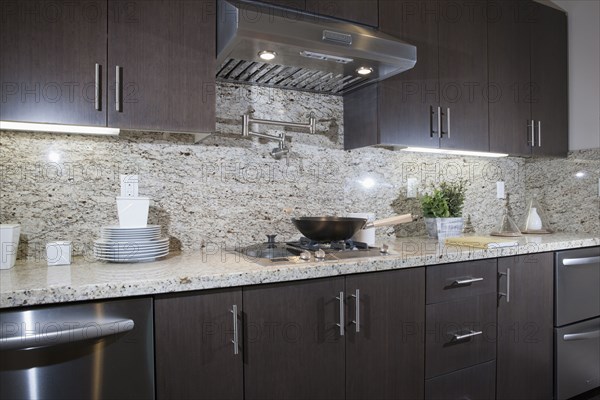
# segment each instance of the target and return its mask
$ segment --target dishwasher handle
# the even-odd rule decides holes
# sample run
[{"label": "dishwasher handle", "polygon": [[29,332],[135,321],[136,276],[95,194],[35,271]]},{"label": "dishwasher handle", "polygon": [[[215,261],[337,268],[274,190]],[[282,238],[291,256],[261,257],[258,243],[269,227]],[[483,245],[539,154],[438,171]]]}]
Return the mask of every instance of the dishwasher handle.
[{"label": "dishwasher handle", "polygon": [[567,334],[563,335],[563,340],[566,341],[584,340],[589,339],[593,339],[600,338],[600,330],[595,331],[576,333]]},{"label": "dishwasher handle", "polygon": [[57,345],[78,342],[93,339],[97,339],[123,333],[128,332],[134,329],[135,325],[134,321],[130,319],[122,319],[124,320],[93,321],[73,327],[66,326],[66,329],[42,333],[26,331],[25,335],[5,336],[0,337],[0,351],[11,350],[28,350],[37,348]]},{"label": "dishwasher handle", "polygon": [[583,265],[596,264],[600,263],[600,256],[592,256],[594,257],[572,258],[565,258],[562,262],[564,266],[574,266]]}]

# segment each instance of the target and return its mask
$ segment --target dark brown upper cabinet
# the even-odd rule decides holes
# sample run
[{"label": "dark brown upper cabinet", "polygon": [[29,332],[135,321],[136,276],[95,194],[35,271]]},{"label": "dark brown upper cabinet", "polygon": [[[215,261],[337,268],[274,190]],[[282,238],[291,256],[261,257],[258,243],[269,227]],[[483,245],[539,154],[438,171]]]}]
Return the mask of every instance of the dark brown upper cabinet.
[{"label": "dark brown upper cabinet", "polygon": [[2,39],[1,54],[3,61],[1,68],[2,91],[1,120],[107,126],[125,129],[194,132],[212,132],[215,128],[215,44],[216,5],[214,1],[183,0],[174,2],[151,0],[105,0],[84,2],[54,1],[2,2]]},{"label": "dark brown upper cabinet", "polygon": [[565,13],[559,10],[535,3],[535,21],[533,25],[531,43],[532,99],[532,119],[536,124],[535,144],[532,151],[534,155],[555,156],[566,156],[568,149],[568,71],[567,17]]},{"label": "dark brown upper cabinet", "polygon": [[243,380],[242,315],[242,289],[228,289],[182,294],[158,295],[155,300],[155,325],[156,391],[158,399],[243,399]]},{"label": "dark brown upper cabinet", "polygon": [[138,129],[192,132],[213,132],[215,124],[215,39],[216,10],[214,2],[187,0],[168,2],[156,0],[109,0],[108,41],[109,75],[109,91],[110,95],[108,120],[109,126],[125,129]]},{"label": "dark brown upper cabinet", "polygon": [[369,129],[355,129],[356,121],[365,117],[362,111],[368,100],[362,98],[371,88],[345,96],[345,116],[346,148],[354,148],[363,143],[378,144],[488,151],[488,108],[485,90],[487,85],[487,23],[484,3],[461,1],[452,2],[427,0],[418,2],[401,0],[380,2],[379,7],[380,30],[417,46],[417,63],[414,68],[378,84],[378,126],[373,126]]},{"label": "dark brown upper cabinet", "polygon": [[378,11],[378,0],[306,0],[306,10],[312,13],[355,22],[374,27],[377,27],[379,22]]},{"label": "dark brown upper cabinet", "polygon": [[107,7],[106,0],[85,2],[33,0],[29,1],[1,1],[0,39],[0,76],[2,95],[0,103],[0,119],[10,121],[105,126],[107,99],[99,89],[105,84],[104,78],[107,65],[106,11]]},{"label": "dark brown upper cabinet", "polygon": [[568,148],[567,21],[564,12],[529,1],[490,1],[490,9],[496,10],[494,18],[489,19],[489,75],[490,99],[489,103],[490,119],[490,151],[524,156],[537,155],[560,156],[566,155]]}]

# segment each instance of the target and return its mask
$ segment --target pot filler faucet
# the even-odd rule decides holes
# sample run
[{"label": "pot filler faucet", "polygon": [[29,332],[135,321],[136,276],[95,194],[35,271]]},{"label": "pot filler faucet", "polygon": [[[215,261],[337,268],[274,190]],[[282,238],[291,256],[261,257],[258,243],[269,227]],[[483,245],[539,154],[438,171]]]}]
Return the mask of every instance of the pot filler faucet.
[{"label": "pot filler faucet", "polygon": [[250,131],[250,124],[259,124],[263,125],[287,127],[298,128],[308,128],[311,134],[316,133],[316,119],[313,113],[310,114],[309,121],[308,123],[297,123],[280,121],[259,119],[253,118],[254,109],[250,111],[242,116],[243,120],[243,130],[242,134],[246,137],[250,136],[254,136],[278,142],[278,147],[274,148],[270,153],[272,157],[278,160],[285,156],[286,158],[286,163],[289,163],[289,148],[285,145],[286,135],[285,131],[274,135]]}]

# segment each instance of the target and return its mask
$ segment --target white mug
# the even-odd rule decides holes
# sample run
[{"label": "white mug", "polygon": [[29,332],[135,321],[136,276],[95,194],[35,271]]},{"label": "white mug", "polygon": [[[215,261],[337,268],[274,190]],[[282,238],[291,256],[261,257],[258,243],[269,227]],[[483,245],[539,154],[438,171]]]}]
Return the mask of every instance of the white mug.
[{"label": "white mug", "polygon": [[[366,229],[362,229],[355,233],[351,240],[357,242],[361,242],[365,243],[370,246],[375,246],[375,228],[368,228]],[[375,219],[375,213],[349,213],[348,217],[358,218],[362,218],[367,219],[367,222],[373,222]]]}]

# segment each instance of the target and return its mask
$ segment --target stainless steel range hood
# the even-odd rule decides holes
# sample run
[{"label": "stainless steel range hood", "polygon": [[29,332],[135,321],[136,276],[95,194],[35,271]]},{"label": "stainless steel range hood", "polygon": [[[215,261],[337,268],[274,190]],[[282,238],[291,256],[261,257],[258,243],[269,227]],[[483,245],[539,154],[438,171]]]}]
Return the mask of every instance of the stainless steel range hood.
[{"label": "stainless steel range hood", "polygon": [[[234,0],[219,0],[217,14],[217,80],[338,95],[343,95],[360,87],[389,77],[412,68],[416,63],[416,47],[373,29],[359,25],[274,6]],[[266,62],[258,55],[262,52],[272,52],[276,57]],[[359,69],[369,74],[358,74]]]}]

